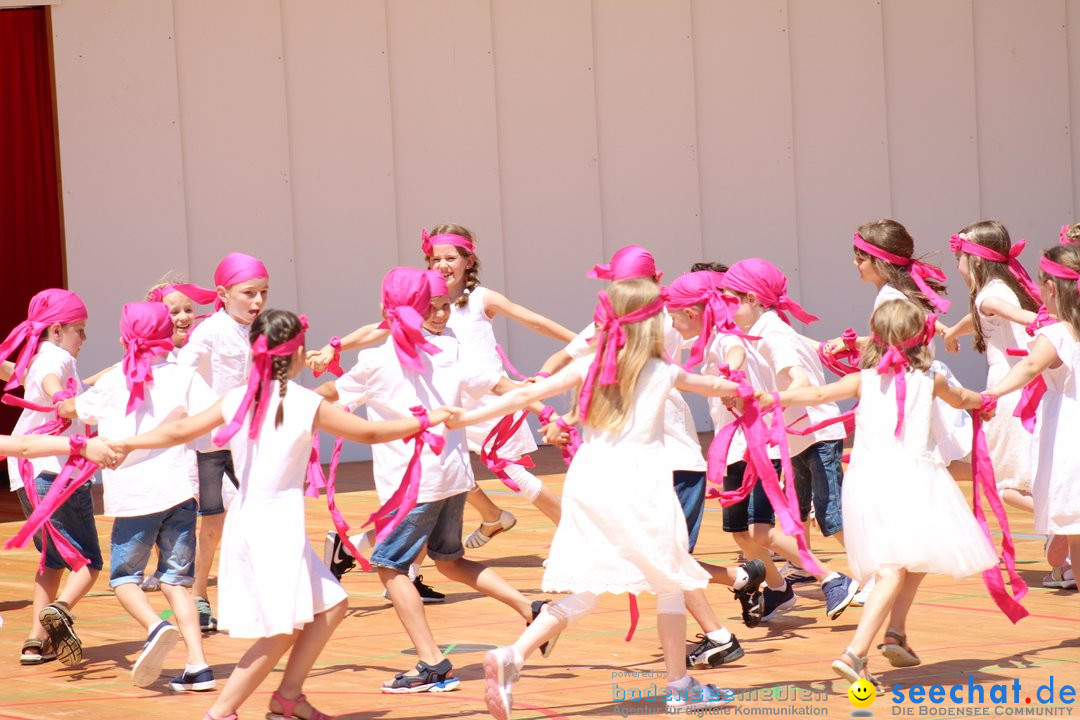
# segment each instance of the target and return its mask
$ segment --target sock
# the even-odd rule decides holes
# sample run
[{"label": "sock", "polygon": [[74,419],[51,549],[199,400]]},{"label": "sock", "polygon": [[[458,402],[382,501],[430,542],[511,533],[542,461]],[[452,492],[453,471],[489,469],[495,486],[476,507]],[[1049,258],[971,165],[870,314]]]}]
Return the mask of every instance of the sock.
[{"label": "sock", "polygon": [[409,579],[415,581],[419,573],[420,566],[419,563],[412,563],[409,567],[408,575]]},{"label": "sock", "polygon": [[736,590],[740,590],[744,588],[749,579],[748,574],[744,568],[740,567],[736,571],[736,579],[732,587]]},{"label": "sock", "polygon": [[691,678],[688,673],[678,680],[674,681],[670,681],[666,684],[669,688],[680,689],[685,689],[690,686]]},{"label": "sock", "polygon": [[785,579],[781,579],[781,584],[777,587],[775,587],[770,584],[766,583],[769,589],[775,592],[783,592],[787,589],[788,583]]},{"label": "sock", "polygon": [[707,633],[707,637],[715,642],[722,644],[725,644],[731,641],[733,635],[724,626],[711,632]]},{"label": "sock", "polygon": [[184,672],[188,674],[194,674],[206,669],[209,667],[206,663],[194,665],[190,664],[185,664]]},{"label": "sock", "polygon": [[839,578],[840,576],[838,572],[830,572],[822,581],[822,585],[832,580]]}]

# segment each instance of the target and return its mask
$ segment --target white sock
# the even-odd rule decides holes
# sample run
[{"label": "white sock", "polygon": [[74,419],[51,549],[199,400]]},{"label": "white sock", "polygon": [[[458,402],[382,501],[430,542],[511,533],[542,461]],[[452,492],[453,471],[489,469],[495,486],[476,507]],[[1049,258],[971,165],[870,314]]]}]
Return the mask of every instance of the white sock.
[{"label": "white sock", "polygon": [[415,581],[419,573],[420,567],[420,563],[412,563],[409,567],[408,575],[409,579]]},{"label": "white sock", "polygon": [[186,664],[185,667],[184,672],[189,674],[193,674],[201,671],[210,667],[204,663],[197,665]]},{"label": "white sock", "polygon": [[717,643],[724,644],[730,642],[732,635],[724,626],[711,632],[707,633],[707,637]]},{"label": "white sock", "polygon": [[832,580],[840,577],[840,574],[837,572],[830,572],[821,582],[822,585]]},{"label": "white sock", "polygon": [[688,673],[678,680],[674,681],[669,681],[667,684],[669,688],[682,689],[686,689],[691,684],[691,678]]},{"label": "white sock", "polygon": [[748,574],[744,568],[740,567],[736,571],[736,579],[732,587],[736,590],[740,590],[744,588],[749,579]]}]

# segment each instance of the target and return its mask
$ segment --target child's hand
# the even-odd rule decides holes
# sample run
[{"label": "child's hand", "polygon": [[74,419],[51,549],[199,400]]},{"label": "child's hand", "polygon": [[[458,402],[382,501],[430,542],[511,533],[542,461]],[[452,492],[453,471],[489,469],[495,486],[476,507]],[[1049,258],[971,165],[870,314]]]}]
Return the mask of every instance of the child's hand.
[{"label": "child's hand", "polygon": [[956,325],[947,329],[942,335],[946,351],[952,354],[958,353],[959,349],[959,335],[956,331]]},{"label": "child's hand", "polygon": [[975,410],[979,413],[981,420],[986,421],[990,420],[996,415],[997,403],[997,396],[984,393],[979,396],[980,406]]},{"label": "child's hand", "polygon": [[758,404],[760,409],[763,411],[771,409],[775,406],[775,399],[773,394],[760,391],[756,392],[754,397]]},{"label": "child's hand", "polygon": [[562,448],[569,444],[570,440],[570,436],[568,432],[559,427],[557,423],[553,421],[541,429],[543,436],[544,442]]},{"label": "child's hand", "polygon": [[846,347],[843,337],[837,337],[822,344],[822,350],[826,355],[831,356],[842,350]]},{"label": "child's hand", "polygon": [[121,448],[115,448],[101,438],[96,437],[90,439],[87,444],[82,453],[84,457],[99,466],[103,467],[114,468],[122,462],[126,454],[125,450]]},{"label": "child's hand", "polygon": [[334,357],[334,352],[333,348],[326,347],[317,351],[308,351],[306,357],[305,364],[314,372],[323,373]]},{"label": "child's hand", "polygon": [[433,425],[444,423],[448,429],[458,429],[464,427],[465,423],[461,422],[460,417],[465,414],[464,408],[449,406],[443,406],[429,413],[429,419]]}]

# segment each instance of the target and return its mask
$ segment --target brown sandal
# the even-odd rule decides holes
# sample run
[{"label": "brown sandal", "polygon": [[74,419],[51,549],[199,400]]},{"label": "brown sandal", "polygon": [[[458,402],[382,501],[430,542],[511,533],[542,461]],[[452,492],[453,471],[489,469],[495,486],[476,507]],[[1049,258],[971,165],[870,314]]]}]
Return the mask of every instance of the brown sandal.
[{"label": "brown sandal", "polygon": [[832,663],[831,668],[836,674],[852,683],[862,680],[866,680],[873,685],[877,693],[885,693],[885,688],[867,669],[868,658],[858,656],[849,648],[844,651],[841,657]]},{"label": "brown sandal", "polygon": [[890,629],[885,632],[885,637],[894,639],[896,643],[884,643],[877,646],[883,655],[893,667],[902,668],[917,666],[921,664],[921,660],[911,649],[907,643],[906,634]]},{"label": "brown sandal", "polygon": [[29,638],[22,644],[20,659],[20,664],[26,666],[42,664],[56,659],[56,653],[49,648],[46,641],[39,640],[34,638]]}]

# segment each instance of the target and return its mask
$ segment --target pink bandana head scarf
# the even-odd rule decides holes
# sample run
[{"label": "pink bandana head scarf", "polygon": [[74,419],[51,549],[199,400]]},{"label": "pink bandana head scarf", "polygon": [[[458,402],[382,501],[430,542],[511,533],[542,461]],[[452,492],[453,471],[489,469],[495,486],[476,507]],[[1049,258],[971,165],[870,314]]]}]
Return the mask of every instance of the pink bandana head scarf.
[{"label": "pink bandana head scarf", "polygon": [[896,398],[898,415],[894,433],[895,437],[900,436],[905,415],[906,397],[906,382],[905,371],[911,365],[905,352],[909,349],[930,344],[935,336],[936,321],[938,316],[934,313],[929,313],[926,318],[923,329],[915,336],[900,344],[886,345],[876,334],[872,335],[873,342],[886,348],[879,363],[876,368],[878,374],[892,373],[896,379]]},{"label": "pink bandana head scarf", "polygon": [[819,318],[807,312],[795,301],[787,295],[787,278],[778,268],[764,259],[754,258],[738,261],[724,274],[723,289],[744,294],[754,293],[764,308],[775,310],[780,318],[785,322],[791,324],[785,312],[789,312],[796,318],[805,323],[816,322]]},{"label": "pink bandana head scarf", "polygon": [[449,296],[448,286],[445,278],[442,273],[436,270],[425,270],[424,274],[429,286],[430,294],[431,298],[443,296]]},{"label": "pink bandana head scarf", "polygon": [[962,252],[982,258],[995,263],[1005,263],[1012,274],[1024,289],[1036,300],[1042,302],[1039,288],[1019,261],[1019,257],[1026,245],[1026,240],[1021,240],[1012,245],[1007,255],[1003,255],[987,247],[969,240],[965,234],[958,234],[951,237],[949,243],[950,250],[955,253]]},{"label": "pink bandana head scarf", "polygon": [[746,336],[735,323],[733,317],[739,303],[736,298],[720,292],[725,274],[711,271],[699,271],[681,275],[666,288],[666,307],[675,310],[688,308],[700,304],[704,304],[702,315],[702,329],[693,345],[685,367],[690,368],[700,364],[714,332]]},{"label": "pink bandana head scarf", "polygon": [[899,267],[910,267],[909,271],[916,285],[933,305],[941,312],[945,313],[951,305],[950,301],[942,297],[931,288],[926,281],[929,278],[945,283],[948,278],[941,269],[921,262],[912,258],[908,258],[891,253],[865,240],[857,231],[853,236],[853,243],[856,248],[871,256]]},{"label": "pink bandana head scarf", "polygon": [[[214,277],[214,285],[227,288],[238,283],[261,278],[269,278],[269,274],[265,266],[261,261],[254,257],[243,253],[233,252],[222,259],[215,270]],[[220,310],[225,306],[219,296],[214,298],[214,305],[216,310]]]},{"label": "pink bandana head scarf", "polygon": [[271,348],[265,334],[259,336],[252,346],[252,366],[245,394],[230,422],[213,436],[213,443],[219,447],[224,447],[241,428],[258,392],[259,397],[249,427],[248,437],[253,439],[257,438],[271,400],[270,386],[273,381],[273,358],[291,355],[305,343],[305,337],[309,324],[306,316],[302,315],[298,318],[302,329],[296,336]]},{"label": "pink bandana head scarf", "polygon": [[86,320],[88,315],[85,305],[76,293],[62,289],[46,289],[34,295],[29,304],[27,319],[15,327],[0,346],[0,361],[6,360],[21,344],[23,347],[16,360],[15,371],[5,386],[6,391],[18,386],[37,350],[41,333],[52,324],[57,323],[66,324]]},{"label": "pink bandana head scarf", "polygon": [[471,254],[475,254],[475,247],[473,242],[468,238],[461,235],[450,233],[443,233],[431,236],[426,228],[422,228],[422,237],[421,248],[425,258],[431,258],[435,245],[451,245],[462,249]]},{"label": "pink bandana head scarf", "polygon": [[382,302],[385,319],[378,327],[390,330],[397,356],[402,365],[418,372],[422,371],[423,366],[419,356],[420,349],[432,355],[441,352],[438,348],[425,340],[422,329],[423,321],[430,309],[431,291],[427,272],[408,267],[396,267],[389,271],[382,281]]},{"label": "pink bandana head scarf", "polygon": [[621,248],[615,252],[609,264],[596,264],[592,270],[587,273],[586,277],[613,281],[640,278],[654,278],[658,279],[663,273],[657,269],[653,255],[647,250],[639,246],[629,245]]},{"label": "pink bandana head scarf", "polygon": [[594,324],[596,328],[595,341],[596,352],[583,383],[579,397],[580,417],[586,419],[594,386],[598,381],[602,386],[617,383],[618,352],[626,343],[625,325],[640,322],[652,317],[663,310],[666,294],[662,289],[659,297],[652,302],[622,316],[616,314],[606,292],[602,291],[598,294],[598,304],[594,312]]},{"label": "pink bandana head scarf", "polygon": [[127,415],[141,406],[145,398],[146,384],[153,382],[152,362],[155,357],[168,353],[174,346],[172,340],[173,325],[170,313],[166,306],[160,302],[127,303],[123,308],[120,328],[125,347],[122,367],[130,393],[126,408]]},{"label": "pink bandana head scarf", "polygon": [[184,295],[197,304],[207,305],[217,303],[218,297],[216,290],[204,288],[194,284],[182,283],[169,284],[159,288],[155,288],[148,293],[147,300],[153,302],[164,302],[164,298],[175,291]]}]

